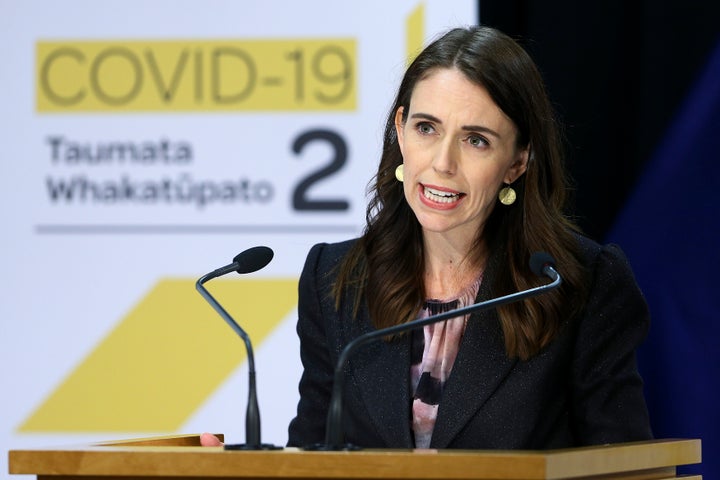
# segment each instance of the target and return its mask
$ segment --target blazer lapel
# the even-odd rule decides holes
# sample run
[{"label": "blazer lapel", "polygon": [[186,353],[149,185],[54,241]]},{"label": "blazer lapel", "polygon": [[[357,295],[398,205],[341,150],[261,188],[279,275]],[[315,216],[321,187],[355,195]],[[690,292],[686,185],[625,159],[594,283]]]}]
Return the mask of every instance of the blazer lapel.
[{"label": "blazer lapel", "polygon": [[[446,448],[495,391],[499,385],[510,373],[518,360],[507,357],[502,329],[495,308],[474,314],[469,318],[451,374],[446,382],[440,404],[431,442],[431,448]],[[491,285],[494,273],[499,266],[500,255],[495,255],[488,264],[476,301],[477,302],[492,298]]]},{"label": "blazer lapel", "polygon": [[494,312],[483,314],[473,315],[469,321],[451,374],[446,383],[441,401],[431,442],[431,448],[447,448],[453,439],[479,410],[513,368],[518,360],[507,358],[501,329]]},{"label": "blazer lapel", "polygon": [[[352,381],[377,431],[385,441],[387,446],[413,448],[413,443],[410,428],[410,400],[409,383],[410,361],[410,335],[390,342],[378,340],[360,347],[349,360],[349,376],[348,381]],[[373,330],[366,311],[362,309],[358,318],[349,329],[349,341],[362,334]]]}]

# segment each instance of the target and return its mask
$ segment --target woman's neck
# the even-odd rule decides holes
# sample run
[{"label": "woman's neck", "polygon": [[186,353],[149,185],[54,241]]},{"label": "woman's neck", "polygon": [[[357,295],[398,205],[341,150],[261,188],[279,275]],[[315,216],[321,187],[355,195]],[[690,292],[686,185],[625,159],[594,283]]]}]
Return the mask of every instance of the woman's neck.
[{"label": "woman's neck", "polygon": [[483,270],[486,257],[485,247],[480,255],[473,251],[476,247],[473,243],[448,241],[441,236],[425,236],[424,243],[424,261],[425,265],[424,278],[425,291],[427,298],[443,300],[455,298],[460,293],[477,281]]}]

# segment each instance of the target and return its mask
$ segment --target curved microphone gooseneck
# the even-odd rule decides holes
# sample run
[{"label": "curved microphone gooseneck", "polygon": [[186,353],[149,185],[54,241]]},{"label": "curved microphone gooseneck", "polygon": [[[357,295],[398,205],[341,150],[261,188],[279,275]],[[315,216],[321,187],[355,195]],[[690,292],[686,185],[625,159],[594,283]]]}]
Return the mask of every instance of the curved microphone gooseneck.
[{"label": "curved microphone gooseneck", "polygon": [[252,273],[263,268],[272,260],[274,253],[270,248],[263,246],[257,246],[246,250],[235,256],[232,263],[217,269],[199,278],[196,283],[196,288],[199,292],[245,343],[248,358],[249,380],[248,401],[246,415],[246,444],[224,445],[226,450],[260,450],[279,449],[283,447],[261,443],[260,422],[260,417],[256,389],[256,376],[253,349],[251,341],[248,335],[220,304],[215,299],[203,285],[207,281],[234,271],[240,274]]}]

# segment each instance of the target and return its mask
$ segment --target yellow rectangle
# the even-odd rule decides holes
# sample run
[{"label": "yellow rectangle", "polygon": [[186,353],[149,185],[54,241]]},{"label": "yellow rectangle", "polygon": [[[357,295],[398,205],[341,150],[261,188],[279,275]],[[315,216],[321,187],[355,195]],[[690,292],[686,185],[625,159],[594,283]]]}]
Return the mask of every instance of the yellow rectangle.
[{"label": "yellow rectangle", "polygon": [[38,112],[241,111],[351,111],[356,109],[357,85],[357,59],[355,38],[331,39],[205,40],[149,41],[42,41],[36,44],[36,108]]}]

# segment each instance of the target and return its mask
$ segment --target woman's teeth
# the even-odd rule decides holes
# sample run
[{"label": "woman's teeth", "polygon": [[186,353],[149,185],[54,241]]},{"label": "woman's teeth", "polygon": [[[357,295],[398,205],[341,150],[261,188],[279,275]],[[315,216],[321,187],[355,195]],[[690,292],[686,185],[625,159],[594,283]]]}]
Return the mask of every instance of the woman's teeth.
[{"label": "woman's teeth", "polygon": [[425,197],[435,202],[442,203],[451,203],[457,201],[461,195],[458,193],[452,193],[444,191],[437,190],[429,187],[424,187],[423,193]]}]

